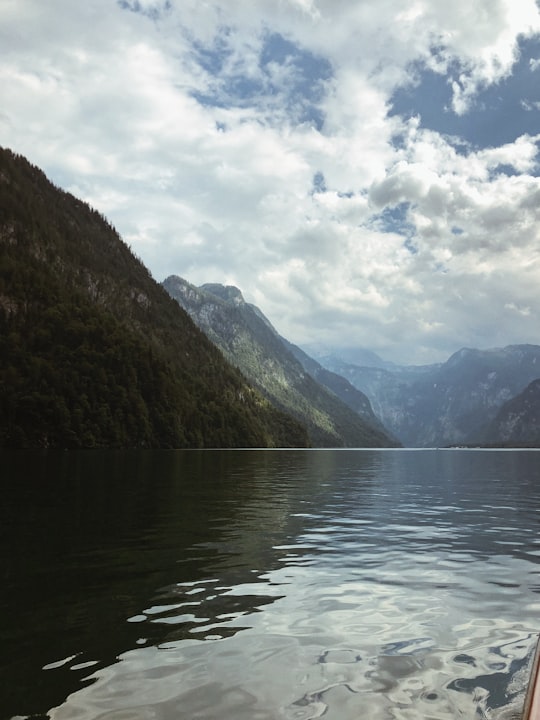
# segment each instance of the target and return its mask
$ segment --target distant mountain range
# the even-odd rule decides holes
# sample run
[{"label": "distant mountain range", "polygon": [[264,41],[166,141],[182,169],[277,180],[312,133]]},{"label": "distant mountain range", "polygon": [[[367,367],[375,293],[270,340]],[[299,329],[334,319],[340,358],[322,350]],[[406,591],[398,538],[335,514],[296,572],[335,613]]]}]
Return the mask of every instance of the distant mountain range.
[{"label": "distant mountain range", "polygon": [[540,406],[538,402],[538,389],[534,381],[540,378],[540,347],[535,345],[516,345],[492,350],[463,349],[452,355],[446,363],[424,366],[361,366],[346,362],[336,353],[318,358],[320,363],[328,369],[341,375],[369,398],[374,411],[386,426],[405,446],[426,447],[466,444],[510,445],[540,445],[540,437],[536,417]]},{"label": "distant mountain range", "polygon": [[400,444],[390,437],[372,411],[368,398],[342,378],[328,371],[278,334],[271,323],[257,307],[246,302],[238,288],[216,284],[207,284],[197,287],[177,276],[172,276],[163,281],[163,286],[225,355],[273,405],[293,416],[307,428],[311,443],[318,447],[385,447]]}]

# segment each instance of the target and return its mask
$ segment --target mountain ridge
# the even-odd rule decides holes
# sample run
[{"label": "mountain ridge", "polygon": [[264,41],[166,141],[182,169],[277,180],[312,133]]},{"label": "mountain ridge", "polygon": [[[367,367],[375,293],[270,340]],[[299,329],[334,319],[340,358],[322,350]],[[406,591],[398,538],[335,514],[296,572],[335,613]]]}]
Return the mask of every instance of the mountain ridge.
[{"label": "mountain ridge", "polygon": [[221,350],[272,403],[284,411],[289,412],[307,427],[312,444],[319,447],[351,447],[396,445],[395,441],[389,438],[375,416],[371,422],[346,406],[339,398],[307,373],[270,322],[256,306],[246,303],[239,288],[212,283],[196,287],[183,278],[173,275],[163,280],[163,286],[191,316],[198,325]]}]

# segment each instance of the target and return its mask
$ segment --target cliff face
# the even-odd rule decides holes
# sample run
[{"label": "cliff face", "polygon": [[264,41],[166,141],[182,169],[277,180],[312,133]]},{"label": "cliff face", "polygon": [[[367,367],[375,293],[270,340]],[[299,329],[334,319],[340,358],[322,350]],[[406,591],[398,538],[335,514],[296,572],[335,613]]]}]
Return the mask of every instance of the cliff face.
[{"label": "cliff face", "polygon": [[291,414],[307,427],[312,445],[320,447],[385,447],[397,444],[386,433],[371,411],[366,397],[362,416],[343,403],[336,394],[316,381],[297,359],[266,317],[257,307],[245,302],[240,291],[236,288],[213,284],[204,285],[198,288],[179,277],[171,276],[162,284],[224,354],[274,405]]},{"label": "cliff face", "polygon": [[106,220],[80,200],[52,185],[41,171],[21,157],[2,149],[0,153],[0,420],[0,447],[180,447],[301,446],[307,444],[307,435],[297,422],[271,406],[230,364],[146,270]]}]

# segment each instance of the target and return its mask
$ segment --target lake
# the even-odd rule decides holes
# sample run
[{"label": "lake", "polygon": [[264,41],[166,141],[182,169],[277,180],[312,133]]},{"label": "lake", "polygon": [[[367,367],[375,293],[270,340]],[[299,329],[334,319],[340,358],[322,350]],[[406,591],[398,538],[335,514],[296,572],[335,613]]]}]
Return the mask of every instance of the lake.
[{"label": "lake", "polygon": [[442,720],[519,717],[540,622],[540,453],[533,451],[453,450],[371,450],[48,452],[0,454],[3,499],[0,508],[0,718],[47,716],[54,720],[308,720],[325,716],[325,720]]}]

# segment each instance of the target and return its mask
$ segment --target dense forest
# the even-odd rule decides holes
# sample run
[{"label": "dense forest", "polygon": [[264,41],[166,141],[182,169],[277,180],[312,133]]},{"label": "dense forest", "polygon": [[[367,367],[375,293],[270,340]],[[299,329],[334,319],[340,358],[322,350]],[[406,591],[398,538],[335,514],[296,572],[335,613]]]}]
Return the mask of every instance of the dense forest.
[{"label": "dense forest", "polygon": [[6,148],[0,151],[0,447],[26,448],[49,447],[74,448],[99,447],[280,447],[308,445],[307,434],[299,423],[270,405],[223,356],[153,278],[105,218],[81,201],[51,184],[40,170]]}]

